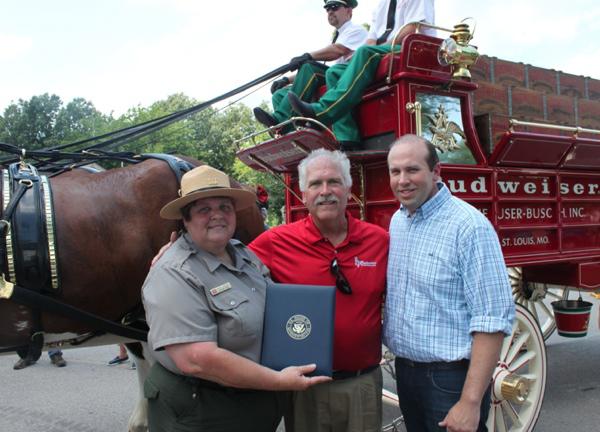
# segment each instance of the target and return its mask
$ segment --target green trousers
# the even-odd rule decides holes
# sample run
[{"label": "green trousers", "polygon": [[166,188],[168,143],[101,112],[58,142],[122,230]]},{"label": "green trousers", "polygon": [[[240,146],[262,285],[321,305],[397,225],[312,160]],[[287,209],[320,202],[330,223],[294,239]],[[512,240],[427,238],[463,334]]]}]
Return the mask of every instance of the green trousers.
[{"label": "green trousers", "polygon": [[[372,83],[381,59],[387,54],[391,52],[391,45],[365,45],[358,48],[355,52],[343,73],[337,81],[337,85],[328,88],[327,92],[316,102],[312,104],[318,120],[328,125],[334,124],[346,116],[358,105],[366,88]],[[400,46],[396,46],[393,51],[400,52]],[[336,137],[341,141],[343,140],[336,132]]]},{"label": "green trousers", "polygon": [[277,90],[272,96],[272,103],[274,111],[273,115],[279,124],[293,116],[293,112],[290,105],[286,94],[291,91],[304,101],[310,102],[315,94],[319,87],[325,84],[325,72],[327,68],[323,64],[314,62],[307,62],[302,65],[298,71],[292,85]]},{"label": "green trousers", "polygon": [[144,395],[148,400],[148,416],[149,432],[275,432],[290,399],[290,394],[286,392],[277,392],[246,390],[220,386],[215,383],[174,374],[155,362],[144,384]]},{"label": "green trousers", "polygon": [[[291,91],[304,101],[311,102],[319,87],[326,83],[327,88],[335,87],[349,64],[335,64],[326,69],[323,65],[316,63],[306,62],[299,70],[292,85],[278,90],[272,95],[272,102],[274,110],[273,115],[279,123],[284,121],[295,115],[292,110],[287,97],[287,93]],[[347,141],[360,142],[360,135],[357,126],[350,110],[343,115],[334,123],[332,128],[338,141]]]},{"label": "green trousers", "polygon": [[[337,140],[340,142],[345,141],[356,142],[360,142],[360,134],[356,123],[353,116],[352,110],[349,110],[338,119],[338,120],[333,123],[332,128]],[[346,71],[348,64],[336,64],[329,68],[326,73],[326,84],[328,89],[332,88],[336,88],[340,79]]]}]

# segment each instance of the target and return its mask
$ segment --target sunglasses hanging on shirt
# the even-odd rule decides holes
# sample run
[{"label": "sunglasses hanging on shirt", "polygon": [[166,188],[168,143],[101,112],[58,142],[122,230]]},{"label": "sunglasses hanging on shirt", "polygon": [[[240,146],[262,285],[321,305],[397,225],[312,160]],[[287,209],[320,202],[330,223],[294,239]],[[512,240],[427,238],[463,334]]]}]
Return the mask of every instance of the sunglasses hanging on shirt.
[{"label": "sunglasses hanging on shirt", "polygon": [[349,283],[339,268],[336,257],[334,258],[330,265],[330,270],[336,279],[336,288],[342,292],[342,293],[347,295],[352,294],[352,290]]}]

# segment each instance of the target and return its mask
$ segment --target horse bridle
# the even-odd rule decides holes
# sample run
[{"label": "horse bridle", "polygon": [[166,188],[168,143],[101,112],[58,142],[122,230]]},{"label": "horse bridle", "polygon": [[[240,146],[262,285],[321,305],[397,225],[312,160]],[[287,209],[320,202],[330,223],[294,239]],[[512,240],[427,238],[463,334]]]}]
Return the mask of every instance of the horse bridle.
[{"label": "horse bridle", "polygon": [[[43,293],[44,289],[40,281],[28,281],[24,285],[18,271],[10,272],[10,263],[13,258],[8,256],[12,253],[10,246],[15,213],[19,207],[19,203],[24,199],[30,198],[28,192],[38,198],[43,195],[39,189],[44,177],[39,175],[33,166],[19,162],[9,165],[9,171],[17,184],[12,194],[4,194],[5,199],[10,196],[8,202],[4,201],[5,205],[0,222],[0,262],[6,263],[4,273],[0,279],[0,299],[10,300],[31,308],[33,312],[33,326],[31,340],[44,332],[41,323],[41,311],[57,314],[83,323],[95,329],[98,334],[106,332],[131,339],[142,341],[147,341],[147,330],[134,327],[130,325],[111,321],[69,305]],[[145,154],[135,157],[139,162],[150,159],[160,160],[167,163],[176,177],[179,185],[183,175],[195,166],[191,163],[173,155],[159,154]],[[13,351],[27,347],[19,346],[17,347],[0,347],[0,352]],[[39,206],[33,206],[36,215],[26,215],[30,219],[42,213]],[[56,282],[54,289],[58,290],[59,277],[57,276],[49,279]],[[48,258],[48,265],[50,269],[58,267],[56,263],[52,264]],[[56,251],[48,253],[57,260]],[[4,188],[10,187],[10,182],[4,182]],[[48,189],[43,191],[50,196],[49,182]],[[47,255],[38,250],[35,254]],[[43,208],[48,211],[48,204]],[[48,244],[40,241],[35,243]]]}]

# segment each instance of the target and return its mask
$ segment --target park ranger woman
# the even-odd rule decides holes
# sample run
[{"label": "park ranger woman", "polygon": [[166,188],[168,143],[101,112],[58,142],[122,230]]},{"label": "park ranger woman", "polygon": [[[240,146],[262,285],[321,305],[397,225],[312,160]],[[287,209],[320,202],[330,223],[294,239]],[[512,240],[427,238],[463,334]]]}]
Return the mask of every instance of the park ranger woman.
[{"label": "park ranger woman", "polygon": [[240,430],[262,432],[275,431],[283,413],[286,390],[301,390],[330,379],[326,377],[308,377],[304,375],[314,370],[315,365],[293,366],[278,372],[257,364],[260,358],[266,285],[269,270],[240,242],[232,239],[236,225],[236,212],[255,204],[256,196],[248,191],[231,187],[226,174],[208,166],[201,166],[185,174],[182,179],[181,197],[167,204],[159,213],[165,219],[181,219],[186,232],[164,254],[151,269],[143,288],[143,299],[150,330],[148,340],[156,361],[144,386],[145,395],[149,403],[149,427],[151,432],[170,431],[207,431],[232,432]]}]

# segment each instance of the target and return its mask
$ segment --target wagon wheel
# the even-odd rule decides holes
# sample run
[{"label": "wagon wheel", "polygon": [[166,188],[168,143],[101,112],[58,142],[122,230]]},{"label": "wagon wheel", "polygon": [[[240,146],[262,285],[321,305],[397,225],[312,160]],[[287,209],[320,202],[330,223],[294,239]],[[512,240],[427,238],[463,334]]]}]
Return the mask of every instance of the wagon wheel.
[{"label": "wagon wheel", "polygon": [[499,363],[494,372],[492,387],[492,402],[487,424],[488,430],[492,432],[528,432],[533,430],[540,414],[545,388],[547,373],[547,364],[546,353],[543,336],[534,316],[524,306],[516,304],[516,317],[511,336],[505,337],[501,351]]},{"label": "wagon wheel", "polygon": [[549,303],[556,300],[568,299],[570,288],[567,286],[551,285],[543,283],[537,283],[524,281],[521,267],[509,267],[508,270],[509,277],[515,302],[523,306],[531,312],[536,319],[541,329],[544,340],[548,339],[556,329],[556,325],[552,308]]}]

